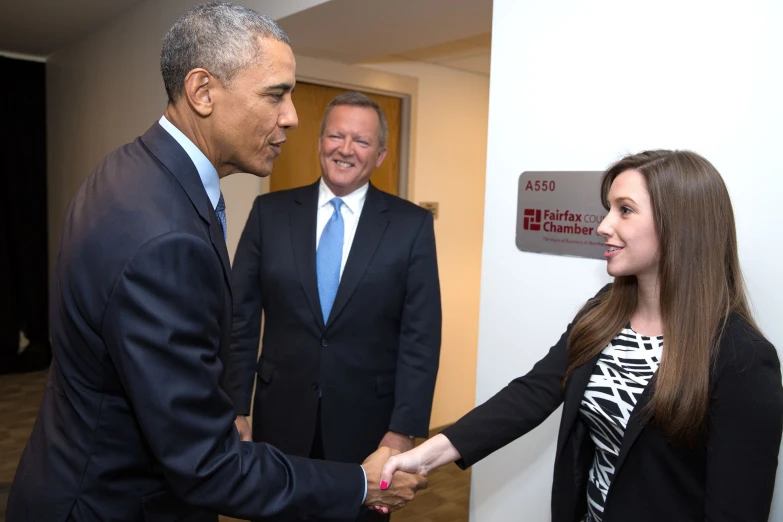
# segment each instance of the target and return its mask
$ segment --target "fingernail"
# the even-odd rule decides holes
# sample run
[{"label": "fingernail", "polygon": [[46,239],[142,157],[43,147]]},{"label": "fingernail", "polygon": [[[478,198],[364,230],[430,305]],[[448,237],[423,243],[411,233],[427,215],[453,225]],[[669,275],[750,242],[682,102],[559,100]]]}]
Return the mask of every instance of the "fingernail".
[{"label": "fingernail", "polygon": [[388,487],[388,482],[384,481],[381,481],[380,486],[380,487],[382,490],[386,490]]}]

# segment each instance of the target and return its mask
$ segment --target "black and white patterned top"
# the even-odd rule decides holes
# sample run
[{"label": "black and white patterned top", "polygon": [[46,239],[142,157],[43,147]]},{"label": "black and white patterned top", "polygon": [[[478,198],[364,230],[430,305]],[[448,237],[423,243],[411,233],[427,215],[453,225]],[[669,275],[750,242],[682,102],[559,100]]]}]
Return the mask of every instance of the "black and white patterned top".
[{"label": "black and white patterned top", "polygon": [[587,497],[588,511],[585,522],[601,522],[607,494],[615,473],[615,465],[629,418],[641,394],[659,367],[662,352],[663,338],[641,336],[627,326],[616,336],[602,352],[591,376],[580,406],[580,415],[589,427],[591,436],[596,448],[593,464],[588,475]]}]

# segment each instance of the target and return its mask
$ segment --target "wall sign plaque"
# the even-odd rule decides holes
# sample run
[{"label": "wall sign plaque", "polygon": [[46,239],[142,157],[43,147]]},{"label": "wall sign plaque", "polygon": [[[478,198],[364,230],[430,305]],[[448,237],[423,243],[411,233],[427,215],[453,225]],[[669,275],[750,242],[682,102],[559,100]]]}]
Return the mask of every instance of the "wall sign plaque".
[{"label": "wall sign plaque", "polygon": [[597,234],[597,228],[607,213],[600,201],[600,187],[601,171],[525,171],[519,176],[516,245],[520,251],[602,259],[605,250],[603,238]]}]

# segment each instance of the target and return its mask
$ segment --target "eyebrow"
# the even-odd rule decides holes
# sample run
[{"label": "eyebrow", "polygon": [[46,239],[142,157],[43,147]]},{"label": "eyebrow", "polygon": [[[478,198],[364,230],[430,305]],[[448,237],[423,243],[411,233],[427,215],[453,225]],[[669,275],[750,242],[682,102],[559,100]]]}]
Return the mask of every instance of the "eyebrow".
[{"label": "eyebrow", "polygon": [[619,203],[624,202],[629,202],[634,204],[635,205],[639,205],[631,198],[626,196],[622,196],[621,197],[617,197],[614,201]]},{"label": "eyebrow", "polygon": [[294,86],[292,84],[284,83],[274,85],[265,87],[264,90],[268,91],[272,91],[279,90],[286,91],[293,90]]}]

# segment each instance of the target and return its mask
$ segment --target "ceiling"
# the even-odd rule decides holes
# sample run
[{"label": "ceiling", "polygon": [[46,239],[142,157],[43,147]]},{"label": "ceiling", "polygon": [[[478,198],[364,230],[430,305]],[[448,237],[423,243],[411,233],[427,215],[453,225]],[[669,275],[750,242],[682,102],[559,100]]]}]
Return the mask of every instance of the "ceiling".
[{"label": "ceiling", "polygon": [[375,59],[371,62],[385,62],[416,61],[428,63],[468,72],[489,76],[490,70],[491,33],[487,32],[476,36],[434,45]]},{"label": "ceiling", "polygon": [[492,0],[332,0],[325,3],[282,19],[278,21],[291,39],[295,53],[350,64],[372,62],[407,61],[411,60],[428,62],[462,70],[489,75],[490,35],[492,20]]},{"label": "ceiling", "polygon": [[[420,61],[485,75],[489,75],[490,37],[492,17],[492,0],[331,0],[278,21],[289,35],[296,53],[350,64],[397,61]],[[144,0],[0,0],[0,51],[44,57],[88,34]]]},{"label": "ceiling", "polygon": [[0,0],[0,51],[44,57],[89,33],[133,6],[139,3],[143,0]]}]

